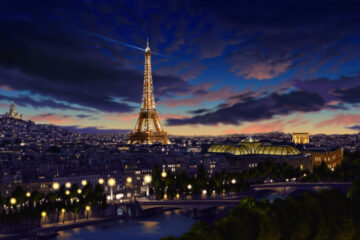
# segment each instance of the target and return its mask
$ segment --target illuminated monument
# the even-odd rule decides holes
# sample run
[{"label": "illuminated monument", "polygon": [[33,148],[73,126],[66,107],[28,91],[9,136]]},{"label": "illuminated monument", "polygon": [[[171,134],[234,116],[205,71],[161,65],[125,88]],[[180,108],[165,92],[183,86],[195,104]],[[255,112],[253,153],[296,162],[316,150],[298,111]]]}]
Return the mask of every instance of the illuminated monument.
[{"label": "illuminated monument", "polygon": [[309,142],[309,133],[305,133],[305,132],[303,133],[293,133],[292,136],[292,141],[296,144],[308,144]]},{"label": "illuminated monument", "polygon": [[155,100],[153,91],[153,87],[151,67],[151,52],[149,47],[149,43],[147,40],[147,46],[145,50],[145,62],[144,81],[142,101],[142,104],[137,122],[133,132],[130,133],[129,144],[135,144],[139,143],[144,144],[152,144],[156,142],[160,142],[162,144],[171,144],[170,140],[168,139],[167,132],[163,131],[155,106]]},{"label": "illuminated monument", "polygon": [[4,116],[2,117],[6,118],[17,119],[21,120],[22,119],[22,115],[16,112],[15,110],[15,106],[13,101],[11,101],[9,112],[6,112]]}]

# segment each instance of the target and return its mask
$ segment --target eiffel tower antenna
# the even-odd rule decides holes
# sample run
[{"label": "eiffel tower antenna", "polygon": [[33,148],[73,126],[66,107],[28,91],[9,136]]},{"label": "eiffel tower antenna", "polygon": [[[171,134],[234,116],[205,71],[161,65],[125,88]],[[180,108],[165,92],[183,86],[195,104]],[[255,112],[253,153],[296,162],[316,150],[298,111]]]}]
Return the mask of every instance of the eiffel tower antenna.
[{"label": "eiffel tower antenna", "polygon": [[145,50],[145,58],[144,81],[142,103],[137,122],[134,129],[130,134],[130,138],[128,143],[133,144],[141,143],[142,144],[152,144],[156,142],[159,142],[163,144],[171,144],[170,140],[168,139],[167,132],[163,131],[163,129],[158,116],[155,105],[155,99],[154,95],[152,78],[151,63],[151,49],[150,51],[148,37]]}]

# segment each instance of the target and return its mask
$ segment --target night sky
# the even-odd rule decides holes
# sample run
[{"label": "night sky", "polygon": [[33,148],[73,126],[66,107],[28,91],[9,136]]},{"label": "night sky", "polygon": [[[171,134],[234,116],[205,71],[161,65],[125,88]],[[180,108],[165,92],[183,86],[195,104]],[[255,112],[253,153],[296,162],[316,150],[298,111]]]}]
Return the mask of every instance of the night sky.
[{"label": "night sky", "polygon": [[294,1],[183,1],[99,1],[28,1],[5,0],[0,2],[0,113],[8,112],[9,102],[13,98],[19,112],[27,119],[40,123],[50,123],[92,130],[101,129],[105,130],[114,129],[131,130],[135,125],[141,101],[144,65],[144,56],[143,52],[125,45],[124,42],[144,49],[148,35],[151,49],[160,55],[152,55],[153,75],[157,109],[165,129],[170,134],[209,134],[214,135],[279,131],[308,131],[312,133],[357,133],[360,128],[360,1]]}]

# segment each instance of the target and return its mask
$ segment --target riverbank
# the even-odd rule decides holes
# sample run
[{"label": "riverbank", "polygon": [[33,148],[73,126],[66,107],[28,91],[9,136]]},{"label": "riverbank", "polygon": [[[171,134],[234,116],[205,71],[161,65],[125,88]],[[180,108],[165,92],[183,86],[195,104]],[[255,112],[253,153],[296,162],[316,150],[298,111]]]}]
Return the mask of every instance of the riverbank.
[{"label": "riverbank", "polygon": [[39,228],[34,229],[30,231],[23,232],[10,234],[0,234],[0,239],[3,240],[14,240],[18,239],[29,238],[31,239],[36,237],[36,231],[41,230],[49,228],[55,228],[56,232],[75,228],[82,227],[90,225],[102,224],[103,223],[110,222],[126,218],[122,216],[108,216],[110,217],[94,218],[84,219],[80,219],[75,222],[71,221],[67,221],[64,223],[60,222],[58,223],[46,224]]}]

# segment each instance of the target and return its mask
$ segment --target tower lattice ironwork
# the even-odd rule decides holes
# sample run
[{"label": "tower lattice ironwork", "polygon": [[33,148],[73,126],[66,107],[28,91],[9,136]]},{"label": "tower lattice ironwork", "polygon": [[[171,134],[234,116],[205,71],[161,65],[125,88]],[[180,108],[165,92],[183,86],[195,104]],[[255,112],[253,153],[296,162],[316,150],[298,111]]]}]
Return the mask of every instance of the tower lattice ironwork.
[{"label": "tower lattice ironwork", "polygon": [[129,144],[135,144],[139,143],[144,144],[152,144],[156,142],[159,142],[163,144],[171,144],[170,140],[168,139],[167,132],[163,131],[163,129],[158,116],[155,105],[155,100],[153,91],[153,87],[151,65],[151,53],[148,40],[147,41],[147,45],[145,51],[145,60],[144,81],[142,101],[142,104],[137,122],[133,131],[130,134]]}]

